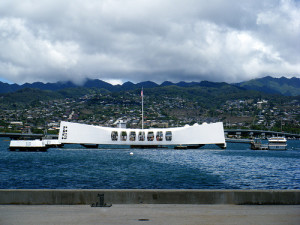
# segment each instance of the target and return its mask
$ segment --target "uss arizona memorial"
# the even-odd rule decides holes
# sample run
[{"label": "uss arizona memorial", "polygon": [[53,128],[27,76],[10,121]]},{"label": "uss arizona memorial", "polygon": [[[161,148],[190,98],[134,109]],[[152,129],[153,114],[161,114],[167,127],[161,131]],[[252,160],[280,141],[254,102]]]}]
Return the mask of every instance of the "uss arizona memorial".
[{"label": "uss arizona memorial", "polygon": [[222,148],[226,148],[225,136],[222,122],[208,124],[204,123],[200,125],[195,123],[193,126],[185,125],[184,127],[164,128],[156,128],[144,129],[143,108],[143,88],[141,92],[142,102],[142,129],[130,129],[122,126],[122,123],[118,128],[97,126],[63,121],[60,124],[58,140],[32,141],[11,141],[10,148],[12,150],[23,148],[23,147],[32,150],[34,146],[37,149],[45,149],[49,146],[53,145],[74,144],[81,144],[87,146],[110,145],[124,145],[136,148],[149,148],[167,146],[174,146],[174,148],[198,148],[208,144],[214,144],[219,146]]},{"label": "uss arizona memorial", "polygon": [[60,130],[58,139],[59,143],[64,144],[102,145],[125,145],[133,147],[139,147],[143,148],[165,146],[184,146],[188,148],[198,148],[208,144],[214,144],[226,149],[226,145],[223,126],[222,122],[208,124],[204,123],[200,125],[195,123],[193,126],[185,125],[184,127],[164,128],[136,129],[125,128],[121,126],[116,128],[112,127],[103,127],[62,121],[60,125]]}]

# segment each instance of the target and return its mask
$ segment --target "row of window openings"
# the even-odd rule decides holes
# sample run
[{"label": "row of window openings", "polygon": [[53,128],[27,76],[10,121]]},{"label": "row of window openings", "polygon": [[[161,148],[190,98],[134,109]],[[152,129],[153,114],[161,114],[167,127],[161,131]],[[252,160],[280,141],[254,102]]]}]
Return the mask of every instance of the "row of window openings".
[{"label": "row of window openings", "polygon": [[[155,135],[154,137],[154,132],[151,131],[147,133],[147,141],[153,141],[155,137],[157,141],[163,141],[163,132],[161,131],[156,132],[156,137]],[[145,141],[145,136],[146,138],[145,132],[142,131],[138,133],[137,141]],[[120,134],[120,140],[122,141],[126,141],[127,139],[127,132],[125,131],[121,131]],[[118,132],[116,131],[112,131],[111,136],[112,141],[117,141],[118,139]],[[165,140],[167,141],[171,141],[172,139],[172,133],[171,131],[167,131],[165,135]],[[132,131],[129,134],[129,140],[132,141],[136,141],[136,132]]]},{"label": "row of window openings", "polygon": [[67,139],[67,126],[63,126],[62,140],[63,139]]}]

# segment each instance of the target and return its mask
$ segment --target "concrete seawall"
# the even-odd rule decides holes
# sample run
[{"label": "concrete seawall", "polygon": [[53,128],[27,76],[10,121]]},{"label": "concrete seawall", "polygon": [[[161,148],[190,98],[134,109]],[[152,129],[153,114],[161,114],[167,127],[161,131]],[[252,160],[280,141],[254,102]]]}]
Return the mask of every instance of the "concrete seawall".
[{"label": "concrete seawall", "polygon": [[91,204],[99,201],[98,194],[104,194],[104,201],[109,204],[234,204],[238,205],[247,204],[275,204],[296,205],[300,205],[300,190],[164,190],[132,189],[130,190],[126,189],[122,190],[118,189],[84,189],[80,190],[66,189],[61,190],[57,189],[2,189],[0,192],[0,204],[14,204],[37,205],[66,205]]}]

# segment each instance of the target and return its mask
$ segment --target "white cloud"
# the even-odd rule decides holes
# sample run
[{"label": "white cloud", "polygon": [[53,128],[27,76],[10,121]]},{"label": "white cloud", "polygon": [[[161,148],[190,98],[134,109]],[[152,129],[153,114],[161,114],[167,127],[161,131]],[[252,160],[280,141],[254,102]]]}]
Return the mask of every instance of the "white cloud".
[{"label": "white cloud", "polygon": [[85,1],[73,0],[54,0],[32,1],[2,0],[0,4],[0,78],[19,83],[41,81],[71,80],[79,84],[87,78],[96,78],[115,81],[119,83],[129,80],[135,82],[146,80],[161,82],[165,80],[177,81],[181,80],[194,81],[206,80],[234,82],[267,75],[282,76],[300,76],[300,49],[299,45],[300,29],[300,2],[289,0],[284,1],[272,0],[249,0],[233,1],[212,0],[208,2],[203,0],[174,1],[144,0],[89,0]]},{"label": "white cloud", "polygon": [[263,41],[272,44],[279,51],[281,56],[286,60],[292,63],[296,63],[300,61],[300,22],[300,3],[287,0],[283,0],[279,6],[273,9],[268,10],[264,12],[259,13],[257,17],[258,33],[259,38]]}]

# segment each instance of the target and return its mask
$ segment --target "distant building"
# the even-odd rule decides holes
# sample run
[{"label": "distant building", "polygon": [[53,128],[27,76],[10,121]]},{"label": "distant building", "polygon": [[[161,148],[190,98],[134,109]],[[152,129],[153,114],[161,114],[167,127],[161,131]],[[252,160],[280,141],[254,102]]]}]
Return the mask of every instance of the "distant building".
[{"label": "distant building", "polygon": [[257,102],[257,107],[258,109],[262,109],[262,106],[263,102],[261,101],[259,102]]},{"label": "distant building", "polygon": [[23,122],[14,121],[9,123],[12,125],[16,125],[23,126]]},{"label": "distant building", "polygon": [[113,124],[116,125],[117,128],[126,128],[126,122],[122,120],[118,120]]}]

